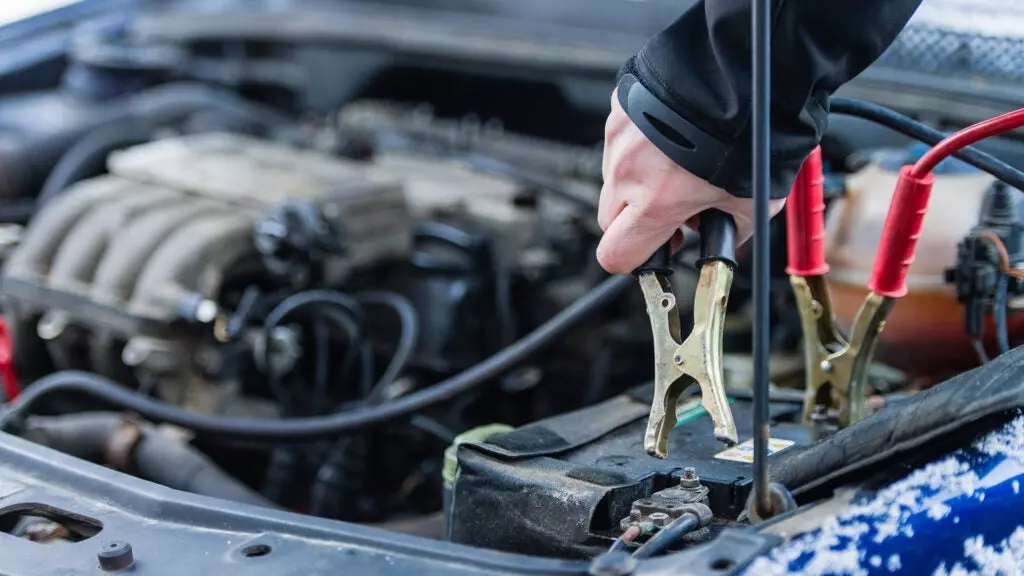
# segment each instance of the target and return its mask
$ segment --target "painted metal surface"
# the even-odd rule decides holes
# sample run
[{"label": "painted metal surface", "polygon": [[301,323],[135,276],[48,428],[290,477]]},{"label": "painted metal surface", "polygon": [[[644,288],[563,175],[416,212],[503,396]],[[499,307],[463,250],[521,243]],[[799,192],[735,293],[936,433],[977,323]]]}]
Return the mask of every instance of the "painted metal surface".
[{"label": "painted metal surface", "polygon": [[749,576],[832,575],[868,576],[872,575],[983,576],[1020,576],[1024,572],[1024,416],[1019,416],[1000,430],[989,434],[974,443],[920,469],[872,495],[856,500],[816,531],[794,539],[754,562],[744,573]]}]

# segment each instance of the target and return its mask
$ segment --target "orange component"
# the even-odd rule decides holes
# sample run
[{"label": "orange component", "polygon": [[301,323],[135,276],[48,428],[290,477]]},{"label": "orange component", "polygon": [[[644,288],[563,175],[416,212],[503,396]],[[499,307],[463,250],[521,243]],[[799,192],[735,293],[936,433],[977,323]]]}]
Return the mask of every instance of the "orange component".
[{"label": "orange component", "polygon": [[[944,270],[956,265],[957,245],[976,223],[985,192],[995,180],[983,173],[935,174],[930,207],[922,222],[915,256],[909,267],[905,282],[908,292],[892,310],[876,349],[876,360],[907,372],[912,376],[934,381],[977,365],[977,359],[964,332],[962,305],[957,302],[954,287],[944,283]],[[866,284],[870,278],[885,220],[900,174],[876,164],[870,164],[847,179],[847,196],[830,207],[826,228],[827,259],[831,267],[829,276],[833,308],[841,325],[848,330],[867,293]],[[1024,315],[1011,315],[1009,319],[1010,338],[1024,333]],[[985,334],[994,333],[990,325]]]}]

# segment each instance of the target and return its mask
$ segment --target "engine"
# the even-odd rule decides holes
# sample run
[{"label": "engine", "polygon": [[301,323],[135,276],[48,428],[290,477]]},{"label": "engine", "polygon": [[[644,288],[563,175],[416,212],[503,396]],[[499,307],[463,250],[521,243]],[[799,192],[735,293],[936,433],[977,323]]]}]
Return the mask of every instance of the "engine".
[{"label": "engine", "polygon": [[[302,134],[287,129],[262,137],[222,131],[171,134],[110,152],[105,174],[76,182],[41,206],[3,266],[2,294],[18,381],[27,382],[59,369],[100,373],[140,393],[195,411],[232,417],[276,418],[328,414],[354,403],[388,401],[464,369],[501,349],[588,289],[596,270],[583,255],[592,249],[594,225],[588,216],[598,189],[584,177],[594,171],[595,151],[505,133],[497,127],[436,118],[420,109],[378,102],[357,102],[338,112],[336,125],[320,125]],[[606,380],[614,371],[579,374],[572,363],[619,338],[594,318],[595,334],[551,352],[559,361],[529,364],[503,378],[499,391],[462,399],[433,416],[421,415],[408,427],[346,439],[345,446],[275,449],[260,456],[213,455],[273,501],[337,518],[380,520],[410,504],[384,501],[404,485],[416,508],[439,506],[441,457],[437,450],[468,426],[489,421],[528,422],[537,415],[580,405],[581,391],[598,375]],[[409,473],[409,458],[425,458],[426,469]],[[375,453],[375,447],[399,441],[404,449]],[[371,492],[343,507],[342,494]]]},{"label": "engine", "polygon": [[[986,543],[1019,541],[1015,517],[999,507],[1018,501],[1022,399],[1024,262],[1024,145],[1014,135],[983,139],[902,182],[948,132],[995,115],[1017,85],[983,99],[980,82],[951,95],[904,73],[915,36],[904,36],[882,60],[886,72],[831,98],[828,130],[799,175],[787,208],[769,223],[770,267],[729,232],[685,231],[679,252],[632,276],[608,276],[595,261],[608,88],[636,28],[678,17],[676,2],[603,2],[600,9],[498,1],[204,2],[143,2],[138,13],[107,19],[121,9],[80,4],[85,23],[67,23],[66,49],[22,70],[17,57],[0,66],[0,456],[0,540],[21,562],[37,543],[55,544],[56,570],[95,569],[120,570],[138,560],[141,572],[163,573],[159,554],[182,553],[203,573],[318,573],[386,564],[381,573],[437,564],[425,573],[736,574],[748,566],[783,565],[800,573],[892,571],[975,540],[979,517],[1000,529]],[[928,59],[927,66],[965,66],[977,56],[976,39],[937,35],[960,46],[957,59]],[[895,262],[907,290],[879,290],[870,280],[882,261]],[[774,508],[764,515],[755,498],[767,494]],[[767,282],[768,311],[753,296]]]},{"label": "engine", "polygon": [[[109,175],[77,183],[41,210],[4,267],[3,286],[20,372],[29,376],[48,364],[58,369],[86,370],[155,387],[161,398],[206,411],[223,411],[228,391],[211,391],[208,376],[222,353],[220,345],[251,336],[233,315],[246,287],[269,293],[281,288],[299,289],[316,284],[342,285],[357,271],[406,257],[412,244],[412,224],[401,180],[387,181],[381,172],[368,173],[364,167],[229,134],[209,134],[161,140],[112,154]],[[274,358],[266,370],[286,371],[287,357],[298,353],[296,335],[275,334],[270,343],[250,341]],[[255,277],[259,283],[242,284]]]}]

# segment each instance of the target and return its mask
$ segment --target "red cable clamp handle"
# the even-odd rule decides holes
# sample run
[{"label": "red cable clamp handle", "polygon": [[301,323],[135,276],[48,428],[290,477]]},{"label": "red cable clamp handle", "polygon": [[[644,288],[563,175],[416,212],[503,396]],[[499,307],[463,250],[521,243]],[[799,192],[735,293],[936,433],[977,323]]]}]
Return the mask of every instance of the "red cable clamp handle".
[{"label": "red cable clamp handle", "polygon": [[908,290],[905,281],[913,261],[934,182],[934,175],[929,171],[922,178],[914,175],[912,166],[905,166],[901,168],[899,180],[885,221],[875,262],[868,285],[871,291],[886,297],[897,298],[904,296]]},{"label": "red cable clamp handle", "polygon": [[824,275],[830,270],[825,258],[824,191],[824,181],[822,156],[820,147],[815,147],[804,162],[799,171],[786,206],[788,261],[787,274],[802,277]]},{"label": "red cable clamp handle", "polygon": [[949,136],[932,148],[913,165],[902,168],[884,228],[868,288],[878,294],[892,298],[902,297],[907,293],[906,278],[913,260],[934,182],[932,171],[940,162],[963,148],[986,138],[998,135],[1024,126],[1024,108],[969,126]]}]

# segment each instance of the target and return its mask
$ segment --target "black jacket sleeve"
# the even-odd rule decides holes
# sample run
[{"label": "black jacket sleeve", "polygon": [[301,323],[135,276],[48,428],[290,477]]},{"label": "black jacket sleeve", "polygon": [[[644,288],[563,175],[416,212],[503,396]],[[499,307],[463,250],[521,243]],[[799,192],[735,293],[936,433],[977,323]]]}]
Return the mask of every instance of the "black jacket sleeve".
[{"label": "black jacket sleeve", "polygon": [[[751,197],[751,0],[704,0],[696,2],[676,21],[652,39],[626,63],[619,75],[618,98],[630,117],[663,152],[687,170],[738,197]],[[772,175],[772,198],[786,197],[803,159],[819,143],[827,124],[830,94],[877,59],[894,40],[922,1],[918,0],[773,0],[771,97]]]}]

